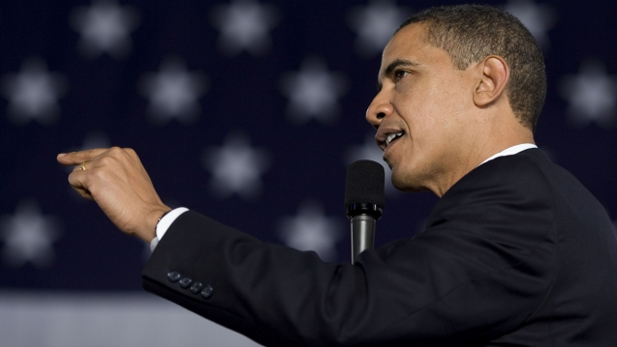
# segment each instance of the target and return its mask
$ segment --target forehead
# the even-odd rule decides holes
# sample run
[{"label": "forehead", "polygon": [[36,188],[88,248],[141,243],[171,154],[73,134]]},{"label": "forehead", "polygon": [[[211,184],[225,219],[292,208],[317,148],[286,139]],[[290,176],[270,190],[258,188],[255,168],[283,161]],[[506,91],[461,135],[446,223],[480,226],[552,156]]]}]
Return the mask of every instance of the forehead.
[{"label": "forehead", "polygon": [[380,89],[381,81],[386,78],[389,78],[391,73],[398,67],[404,66],[411,67],[419,71],[434,69],[442,69],[447,66],[451,65],[450,58],[446,51],[434,46],[426,40],[426,25],[423,23],[414,23],[404,27],[397,32],[386,46],[383,52],[381,65],[378,77],[378,89]]},{"label": "forehead", "polygon": [[426,46],[431,45],[425,40],[426,34],[426,28],[425,24],[419,23],[414,23],[401,28],[392,38],[388,43],[384,49],[382,58],[384,63],[388,57],[395,55],[406,54],[413,54],[414,50],[419,50]]}]

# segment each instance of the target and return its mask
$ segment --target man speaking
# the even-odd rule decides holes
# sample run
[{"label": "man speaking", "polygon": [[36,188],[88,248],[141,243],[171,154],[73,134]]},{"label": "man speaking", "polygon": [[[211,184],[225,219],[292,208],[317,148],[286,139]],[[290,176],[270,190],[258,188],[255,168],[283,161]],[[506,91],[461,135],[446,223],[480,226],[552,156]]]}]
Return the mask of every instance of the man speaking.
[{"label": "man speaking", "polygon": [[440,197],[421,234],[361,253],[355,263],[325,264],[313,253],[265,243],[193,211],[171,210],[161,202],[136,154],[131,149],[101,149],[58,155],[59,163],[77,166],[68,178],[71,185],[83,196],[94,200],[120,230],[157,246],[143,272],[143,284],[146,289],[268,346],[617,346],[617,242],[610,220],[600,203],[569,173],[553,163],[534,145],[533,132],[547,92],[543,57],[531,34],[512,15],[488,6],[465,5],[427,9],[406,21],[385,47],[378,76],[379,91],[367,110],[366,118],[376,130],[376,141],[392,171],[392,183],[403,191],[429,190]]}]

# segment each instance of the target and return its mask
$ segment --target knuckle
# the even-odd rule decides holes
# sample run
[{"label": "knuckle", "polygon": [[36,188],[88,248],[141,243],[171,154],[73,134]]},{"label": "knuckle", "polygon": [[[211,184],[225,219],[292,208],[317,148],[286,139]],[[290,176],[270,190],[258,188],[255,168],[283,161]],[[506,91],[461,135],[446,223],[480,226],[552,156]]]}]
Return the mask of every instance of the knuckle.
[{"label": "knuckle", "polygon": [[101,149],[97,148],[92,148],[94,149],[89,149],[78,152],[75,152],[77,156],[78,156],[83,159],[91,159],[99,155],[101,151]]},{"label": "knuckle", "polygon": [[107,180],[107,171],[105,170],[92,170],[90,174],[94,180],[98,182],[105,181]]},{"label": "knuckle", "polygon": [[136,156],[137,154],[135,150],[131,148],[124,148],[125,152],[130,155],[132,156]]},{"label": "knuckle", "polygon": [[106,167],[114,164],[118,160],[113,156],[104,156],[100,158],[99,157],[98,161],[101,166],[105,166]]},{"label": "knuckle", "polygon": [[123,151],[120,147],[116,146],[110,147],[108,151],[110,155],[118,155],[122,153]]}]

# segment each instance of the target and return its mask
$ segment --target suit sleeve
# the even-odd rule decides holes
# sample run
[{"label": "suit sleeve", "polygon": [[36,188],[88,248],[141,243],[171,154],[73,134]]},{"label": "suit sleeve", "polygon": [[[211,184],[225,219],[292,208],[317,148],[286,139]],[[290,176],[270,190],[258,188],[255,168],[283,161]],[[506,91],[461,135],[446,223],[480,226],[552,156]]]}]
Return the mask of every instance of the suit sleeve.
[{"label": "suit sleeve", "polygon": [[[316,254],[265,243],[194,212],[187,212],[176,220],[151,257],[143,272],[143,284],[146,290],[153,292],[228,328],[235,330],[266,346],[407,345],[459,345],[484,342],[513,330],[524,323],[545,298],[550,287],[555,265],[555,236],[550,194],[542,190],[542,182],[516,177],[517,181],[507,185],[479,177],[480,186],[475,182],[459,185],[439,202],[425,231],[411,239],[395,241],[379,249],[362,253],[356,265],[323,263]],[[194,292],[178,279],[170,280],[170,272],[200,283],[207,293]]]}]

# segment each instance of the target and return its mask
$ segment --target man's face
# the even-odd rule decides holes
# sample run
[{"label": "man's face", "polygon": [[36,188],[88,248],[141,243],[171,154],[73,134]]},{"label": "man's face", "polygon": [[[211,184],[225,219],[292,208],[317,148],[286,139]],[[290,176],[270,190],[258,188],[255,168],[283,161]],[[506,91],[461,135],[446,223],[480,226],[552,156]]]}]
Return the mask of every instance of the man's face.
[{"label": "man's face", "polygon": [[473,106],[472,92],[474,83],[468,70],[462,71],[455,68],[446,52],[424,41],[424,25],[419,23],[406,26],[394,36],[384,50],[378,80],[381,88],[367,110],[367,120],[378,129],[376,136],[377,143],[384,151],[384,159],[392,169],[392,182],[398,188],[404,190],[419,190],[428,189],[441,196],[449,186],[444,190],[444,183],[451,185],[453,177],[458,175],[464,165],[465,149],[471,145],[469,137],[473,123],[467,117],[468,112]]}]

